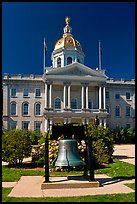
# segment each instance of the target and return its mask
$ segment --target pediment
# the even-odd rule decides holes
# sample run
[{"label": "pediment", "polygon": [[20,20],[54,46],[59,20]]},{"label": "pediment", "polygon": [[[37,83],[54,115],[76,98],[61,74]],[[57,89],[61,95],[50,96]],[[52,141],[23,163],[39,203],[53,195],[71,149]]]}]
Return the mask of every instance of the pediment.
[{"label": "pediment", "polygon": [[72,76],[72,77],[75,76],[82,76],[97,77],[106,77],[103,73],[96,70],[90,69],[92,68],[87,67],[84,65],[77,63],[73,63],[75,64],[68,65],[64,67],[60,68],[54,68],[50,70],[47,74],[48,75],[57,75]]}]

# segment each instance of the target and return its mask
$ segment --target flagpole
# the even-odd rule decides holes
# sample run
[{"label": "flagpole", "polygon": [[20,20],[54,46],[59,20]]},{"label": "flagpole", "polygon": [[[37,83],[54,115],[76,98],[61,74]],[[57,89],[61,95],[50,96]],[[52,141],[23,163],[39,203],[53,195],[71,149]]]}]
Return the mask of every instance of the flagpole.
[{"label": "flagpole", "polygon": [[99,39],[99,70],[101,70],[101,44]]},{"label": "flagpole", "polygon": [[44,54],[43,65],[43,69],[45,73],[45,36],[44,38],[44,46],[43,44],[44,50]]}]

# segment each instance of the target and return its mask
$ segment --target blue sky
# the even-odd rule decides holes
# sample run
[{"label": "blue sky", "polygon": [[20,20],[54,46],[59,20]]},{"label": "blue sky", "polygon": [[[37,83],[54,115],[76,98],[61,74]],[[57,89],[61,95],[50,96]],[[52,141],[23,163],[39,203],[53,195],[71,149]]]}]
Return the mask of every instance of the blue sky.
[{"label": "blue sky", "polygon": [[51,58],[51,54],[54,48],[54,45],[58,39],[62,37],[65,24],[65,17],[70,16],[70,24],[74,38],[80,42],[85,55],[85,65],[95,69],[98,65],[98,41],[101,40],[102,52],[102,69],[106,69],[106,75],[111,78],[116,78],[135,79],[135,3],[133,2],[2,2],[2,73],[17,74],[43,74],[43,40],[45,35],[47,45],[46,66],[52,66]]}]

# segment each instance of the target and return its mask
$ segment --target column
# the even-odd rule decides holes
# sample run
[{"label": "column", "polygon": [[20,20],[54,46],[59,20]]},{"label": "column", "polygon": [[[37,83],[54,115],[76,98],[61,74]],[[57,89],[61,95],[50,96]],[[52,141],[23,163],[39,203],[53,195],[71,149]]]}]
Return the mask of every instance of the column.
[{"label": "column", "polygon": [[102,119],[100,117],[99,121],[99,125],[102,126]]},{"label": "column", "polygon": [[88,109],[88,86],[86,86],[86,109]]},{"label": "column", "polygon": [[49,131],[48,130],[48,119],[45,118],[45,132]]},{"label": "column", "polygon": [[99,109],[101,109],[102,105],[101,107],[102,102],[101,97],[101,91],[102,87],[100,85],[99,87]]},{"label": "column", "polygon": [[89,122],[89,118],[86,119],[86,123],[88,126]]},{"label": "column", "polygon": [[85,118],[82,118],[82,123],[84,126],[85,122]]},{"label": "column", "polygon": [[103,87],[103,101],[104,109],[106,109],[106,94],[105,87]]},{"label": "column", "polygon": [[64,124],[67,124],[67,118],[64,118]]},{"label": "column", "polygon": [[68,109],[70,109],[70,85],[68,85]]},{"label": "column", "polygon": [[84,86],[82,84],[82,90],[81,97],[81,101],[82,103],[81,102],[82,106],[81,109],[84,109]]},{"label": "column", "polygon": [[104,128],[106,128],[106,118],[104,118]]},{"label": "column", "polygon": [[48,91],[48,86],[45,82],[45,108],[47,108],[47,97],[48,93],[47,95]]},{"label": "column", "polygon": [[50,118],[49,125],[49,130],[53,129],[52,128],[53,120],[54,119]]},{"label": "column", "polygon": [[50,84],[49,97],[49,108],[52,108],[52,84]]},{"label": "column", "polygon": [[66,107],[66,85],[64,85],[64,110]]},{"label": "column", "polygon": [[68,118],[68,123],[71,124],[71,118]]}]

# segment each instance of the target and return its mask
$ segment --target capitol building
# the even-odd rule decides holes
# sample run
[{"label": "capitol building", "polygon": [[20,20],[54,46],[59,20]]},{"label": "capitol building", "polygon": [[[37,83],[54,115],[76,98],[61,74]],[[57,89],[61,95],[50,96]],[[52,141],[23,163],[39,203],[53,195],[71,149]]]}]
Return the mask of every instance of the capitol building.
[{"label": "capitol building", "polygon": [[84,65],[84,61],[85,55],[82,49],[82,46],[79,41],[75,39],[72,33],[72,29],[70,26],[70,18],[66,16],[65,23],[64,32],[62,36],[55,44],[53,52],[51,53],[52,67],[44,67],[43,75],[34,75],[33,73],[29,75],[25,74],[4,74],[3,83],[3,130],[17,129],[21,129],[25,128],[29,130],[35,130],[44,133],[54,124],[66,123],[77,124],[85,124],[94,123],[95,118],[98,117],[100,126],[106,127],[119,130],[122,128],[135,128],[135,79],[129,80],[109,78],[105,73],[105,71],[99,68],[95,69]]}]

